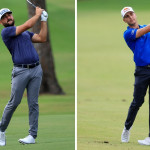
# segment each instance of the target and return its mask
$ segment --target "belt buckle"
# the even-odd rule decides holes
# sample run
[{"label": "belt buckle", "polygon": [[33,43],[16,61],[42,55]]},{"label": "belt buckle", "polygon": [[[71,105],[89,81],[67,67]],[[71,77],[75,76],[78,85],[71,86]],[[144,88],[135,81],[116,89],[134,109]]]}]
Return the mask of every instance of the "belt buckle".
[{"label": "belt buckle", "polygon": [[28,63],[27,66],[28,70],[30,67],[30,65]]}]

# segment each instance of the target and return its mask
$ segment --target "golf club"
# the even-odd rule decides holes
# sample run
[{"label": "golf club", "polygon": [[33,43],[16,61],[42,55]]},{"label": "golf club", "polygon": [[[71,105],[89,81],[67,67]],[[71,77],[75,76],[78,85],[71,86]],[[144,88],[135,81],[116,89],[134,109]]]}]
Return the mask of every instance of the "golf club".
[{"label": "golf club", "polygon": [[35,8],[36,8],[36,6],[28,0],[26,1]]},{"label": "golf club", "polygon": [[[28,0],[26,1],[35,8],[36,8],[36,6]],[[45,11],[43,11],[43,14],[46,18],[47,16],[47,12]]]}]

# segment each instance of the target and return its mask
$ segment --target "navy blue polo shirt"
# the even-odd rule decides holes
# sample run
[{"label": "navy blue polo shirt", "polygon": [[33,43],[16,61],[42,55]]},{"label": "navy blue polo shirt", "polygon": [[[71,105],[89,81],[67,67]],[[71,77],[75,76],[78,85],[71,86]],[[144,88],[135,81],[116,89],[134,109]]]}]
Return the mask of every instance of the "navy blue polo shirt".
[{"label": "navy blue polo shirt", "polygon": [[17,36],[16,35],[16,27],[14,26],[10,26],[12,27],[7,27],[3,29],[1,33],[2,37],[3,40],[5,44],[10,52],[12,56],[13,63],[16,64],[31,64],[36,62],[39,61],[39,57],[32,43],[31,38],[33,37],[34,33],[27,31],[24,32]]},{"label": "navy blue polo shirt", "polygon": [[[127,29],[124,33],[124,38],[128,46],[132,51],[134,54],[134,61],[137,67],[138,66],[143,66],[150,65],[150,33],[148,33],[138,38],[136,38],[136,33],[138,29],[134,29],[134,28],[127,27]],[[139,28],[143,28],[147,26],[148,25],[139,25]]]}]

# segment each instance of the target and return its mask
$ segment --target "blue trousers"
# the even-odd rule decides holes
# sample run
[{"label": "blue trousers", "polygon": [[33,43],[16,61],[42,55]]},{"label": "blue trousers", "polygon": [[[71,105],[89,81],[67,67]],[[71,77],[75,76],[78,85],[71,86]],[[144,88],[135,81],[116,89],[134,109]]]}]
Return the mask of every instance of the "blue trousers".
[{"label": "blue trousers", "polygon": [[[146,94],[147,90],[150,85],[150,68],[148,67],[141,67],[137,66],[135,70],[134,76],[135,76],[134,92],[133,97],[134,97],[129,108],[129,109],[126,121],[125,120],[125,125],[126,129],[130,129],[133,124],[136,117],[137,113],[139,109],[142,105],[144,102],[144,98]],[[149,137],[150,135],[150,103],[149,105]],[[149,94],[150,95],[150,91]],[[150,100],[150,96],[149,97]]]},{"label": "blue trousers", "polygon": [[42,77],[42,70],[41,65],[39,65],[35,67],[30,69],[26,68],[16,67],[13,68],[12,73],[12,79],[11,92],[11,96],[10,100],[6,106],[4,110],[2,118],[0,124],[0,129],[3,133],[7,128],[14,112],[18,106],[21,102],[22,97],[25,90],[26,88],[27,90],[27,95],[29,111],[29,126],[30,126],[29,130],[29,134],[33,136],[35,138],[37,137],[38,125],[39,108],[38,103],[38,99],[39,91],[41,83]]}]

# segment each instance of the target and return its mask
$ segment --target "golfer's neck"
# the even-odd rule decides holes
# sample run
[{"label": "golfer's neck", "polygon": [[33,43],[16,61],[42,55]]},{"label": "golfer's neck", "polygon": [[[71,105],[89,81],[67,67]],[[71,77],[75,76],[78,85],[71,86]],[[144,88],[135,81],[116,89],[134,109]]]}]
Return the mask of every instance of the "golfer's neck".
[{"label": "golfer's neck", "polygon": [[130,28],[135,28],[135,29],[139,28],[139,26],[137,22],[133,25],[129,25]]}]

